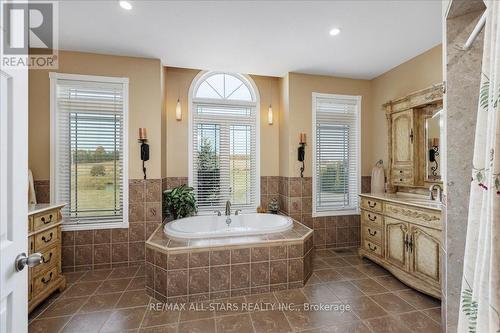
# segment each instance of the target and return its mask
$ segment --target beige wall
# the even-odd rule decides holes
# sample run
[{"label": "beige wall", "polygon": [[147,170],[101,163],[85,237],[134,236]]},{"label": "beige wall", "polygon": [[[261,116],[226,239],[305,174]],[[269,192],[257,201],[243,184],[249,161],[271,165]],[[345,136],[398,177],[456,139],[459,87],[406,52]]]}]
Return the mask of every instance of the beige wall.
[{"label": "beige wall", "polygon": [[[371,96],[370,81],[366,80],[349,79],[326,76],[311,75],[294,73],[289,73],[289,116],[288,135],[289,147],[287,156],[289,165],[283,176],[295,177],[300,176],[300,169],[301,163],[297,161],[297,150],[300,132],[305,132],[307,135],[307,142],[305,160],[305,169],[304,176],[311,177],[312,161],[312,92],[335,94],[354,95],[362,97],[361,108],[361,125],[362,129],[361,142],[362,154],[370,149],[371,128],[366,120],[370,111],[371,101]],[[368,167],[362,157],[362,169],[363,175],[368,173]]]},{"label": "beige wall", "polygon": [[[259,76],[251,76],[259,90],[261,111],[261,176],[299,176],[300,163],[296,160],[299,132],[305,132],[308,137],[305,176],[311,176],[312,160],[312,92],[354,95],[362,95],[362,133],[361,137],[362,159],[362,175],[369,175],[375,162],[382,157],[387,167],[387,139],[385,115],[381,107],[383,103],[442,81],[441,46],[437,46],[370,81],[323,76],[291,73],[282,78]],[[142,173],[137,140],[138,127],[147,127],[150,141],[151,158],[147,165],[149,178],[172,177],[188,177],[188,90],[199,70],[168,67],[161,67],[160,60],[93,54],[88,53],[61,51],[58,72],[80,74],[129,77],[130,81],[129,107],[130,111],[129,164],[129,178],[142,178]],[[50,178],[49,150],[50,135],[49,84],[48,70],[32,70],[29,74],[29,91],[30,111],[29,162],[36,180]],[[267,125],[267,111],[271,96],[274,114],[274,125]],[[183,116],[182,121],[175,121],[175,108],[178,97],[181,101]]]},{"label": "beige wall", "polygon": [[[161,178],[161,172],[161,64],[159,60],[151,59],[115,56],[76,52],[59,51],[59,68],[56,72],[64,73],[94,75],[124,77],[129,77],[129,178],[136,179],[142,178],[142,168],[137,140],[139,127],[147,127],[150,146],[150,160],[147,164],[148,178]],[[45,180],[50,178],[50,95],[49,70],[29,70],[29,165],[36,180]]]},{"label": "beige wall", "polygon": [[442,64],[442,51],[441,44],[415,57],[372,80],[372,102],[369,117],[365,123],[369,123],[371,128],[370,149],[363,152],[363,157],[365,161],[365,172],[369,170],[379,159],[383,159],[386,167],[389,165],[387,147],[387,127],[385,115],[382,105],[390,100],[402,97],[416,91],[429,87],[434,84],[440,83],[443,79]]},{"label": "beige wall", "polygon": [[[167,155],[166,168],[168,177],[188,177],[188,125],[189,121],[188,114],[188,94],[190,86],[194,78],[201,71],[197,70],[171,67],[165,67],[166,105],[166,111],[167,115],[166,132],[167,141],[166,150]],[[260,139],[261,143],[260,147],[261,151],[260,155],[261,173],[262,176],[275,176],[279,175],[279,125],[280,121],[279,116],[280,105],[279,78],[251,75],[252,80],[255,82],[260,96]],[[183,116],[182,121],[176,121],[175,116],[175,110],[178,98],[180,98]],[[267,120],[268,108],[271,101],[271,93],[274,118],[273,125],[268,125]]]}]

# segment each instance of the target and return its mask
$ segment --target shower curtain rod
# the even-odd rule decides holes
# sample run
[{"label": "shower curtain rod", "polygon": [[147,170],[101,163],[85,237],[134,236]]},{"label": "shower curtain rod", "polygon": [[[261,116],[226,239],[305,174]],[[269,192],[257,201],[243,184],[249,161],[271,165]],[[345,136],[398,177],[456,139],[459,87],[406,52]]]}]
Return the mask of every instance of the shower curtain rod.
[{"label": "shower curtain rod", "polygon": [[485,10],[475,27],[471,34],[465,43],[463,47],[463,50],[468,50],[472,45],[484,26],[486,21],[487,11],[488,10]]}]

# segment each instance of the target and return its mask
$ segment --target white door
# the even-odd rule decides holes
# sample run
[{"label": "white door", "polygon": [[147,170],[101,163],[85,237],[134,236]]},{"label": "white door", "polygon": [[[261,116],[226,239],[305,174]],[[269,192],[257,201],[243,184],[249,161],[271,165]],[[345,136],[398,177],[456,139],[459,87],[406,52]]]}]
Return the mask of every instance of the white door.
[{"label": "white door", "polygon": [[[27,200],[28,178],[28,164],[27,160],[28,138],[28,72],[26,68],[9,68],[0,66],[0,333],[22,333],[27,332],[27,313],[28,291],[27,285],[28,269],[26,268],[18,272],[15,268],[16,257],[22,253],[27,253],[27,222],[28,204]],[[0,60],[3,59],[3,48]]]}]

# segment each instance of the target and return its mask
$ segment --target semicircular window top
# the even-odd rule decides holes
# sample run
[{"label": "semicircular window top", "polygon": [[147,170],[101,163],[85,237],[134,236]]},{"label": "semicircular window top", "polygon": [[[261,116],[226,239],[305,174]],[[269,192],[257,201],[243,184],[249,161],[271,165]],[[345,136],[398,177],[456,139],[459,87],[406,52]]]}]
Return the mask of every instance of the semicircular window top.
[{"label": "semicircular window top", "polygon": [[248,83],[235,75],[224,73],[214,73],[204,78],[197,86],[194,96],[197,99],[213,99],[231,101],[240,101],[253,102],[255,101],[255,97]]}]

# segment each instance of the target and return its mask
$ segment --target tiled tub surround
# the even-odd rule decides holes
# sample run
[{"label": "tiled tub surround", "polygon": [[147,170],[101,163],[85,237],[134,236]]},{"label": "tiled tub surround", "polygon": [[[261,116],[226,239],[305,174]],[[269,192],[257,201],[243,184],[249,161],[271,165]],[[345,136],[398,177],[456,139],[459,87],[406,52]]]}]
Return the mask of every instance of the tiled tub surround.
[{"label": "tiled tub surround", "polygon": [[293,229],[284,233],[257,236],[202,239],[180,241],[168,238],[160,226],[146,243],[146,292],[157,299],[170,302],[198,301],[248,295],[302,287],[312,273],[312,230],[294,221]]},{"label": "tiled tub surround", "polygon": [[[145,241],[161,223],[162,219],[161,199],[162,187],[162,179],[137,180],[129,180],[129,228],[123,228],[77,231],[62,231],[62,268],[64,272],[101,269],[143,264],[145,259]],[[36,192],[38,203],[48,202],[50,197],[49,188],[49,181],[35,181]]]},{"label": "tiled tub surround", "polygon": [[278,177],[279,204],[281,212],[306,225],[314,230],[314,248],[337,248],[354,247],[360,245],[360,215],[318,217],[312,218],[312,177]]}]

